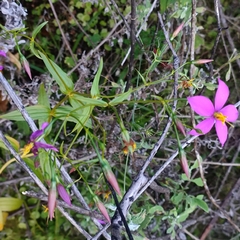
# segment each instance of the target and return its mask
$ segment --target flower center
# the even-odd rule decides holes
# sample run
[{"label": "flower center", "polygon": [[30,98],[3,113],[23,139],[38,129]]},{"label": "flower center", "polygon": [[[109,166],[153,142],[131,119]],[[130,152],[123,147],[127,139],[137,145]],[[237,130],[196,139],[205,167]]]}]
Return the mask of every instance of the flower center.
[{"label": "flower center", "polygon": [[224,124],[225,124],[227,118],[228,117],[224,115],[220,112],[215,112],[214,115],[215,119],[219,120],[220,121]]},{"label": "flower center", "polygon": [[26,156],[31,150],[33,148],[34,144],[35,143],[30,142],[30,143],[24,146],[23,151],[22,157]]}]

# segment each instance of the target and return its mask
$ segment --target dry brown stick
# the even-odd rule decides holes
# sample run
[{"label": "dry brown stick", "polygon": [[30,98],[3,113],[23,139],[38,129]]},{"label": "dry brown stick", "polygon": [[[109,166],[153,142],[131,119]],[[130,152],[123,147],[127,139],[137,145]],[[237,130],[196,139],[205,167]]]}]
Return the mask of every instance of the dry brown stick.
[{"label": "dry brown stick", "polygon": [[[227,180],[232,169],[232,167],[229,167],[227,170],[223,179],[221,182],[220,187],[219,187],[217,192],[215,196],[215,199],[217,199],[220,193],[225,185],[225,183]],[[238,144],[235,145],[234,150],[235,150],[237,146],[237,149],[232,159],[232,163],[234,163],[239,156],[240,148],[239,141]]]},{"label": "dry brown stick", "polygon": [[136,37],[135,34],[135,30],[136,12],[136,4],[135,0],[131,0],[131,18],[130,33],[131,49],[129,62],[129,66],[128,70],[126,86],[125,91],[126,92],[128,91],[130,86],[130,82],[132,78],[132,75],[134,63],[134,59],[135,41]]},{"label": "dry brown stick", "polygon": [[[102,215],[97,212],[88,210],[74,205],[69,206],[68,204],[63,201],[59,200],[57,200],[57,206],[60,206],[64,208],[72,210],[80,214],[88,216],[101,220],[106,220],[103,215]],[[48,198],[47,196],[40,193],[39,193],[32,191],[26,191],[22,192],[23,195],[31,197],[38,199],[42,201],[48,202]]]},{"label": "dry brown stick", "polygon": [[49,3],[53,12],[55,18],[59,29],[60,31],[65,44],[66,44],[68,50],[71,56],[75,63],[76,65],[77,61],[74,55],[67,39],[66,38],[65,34],[62,28],[56,12],[52,2],[51,0],[48,0]]},{"label": "dry brown stick", "polygon": [[[232,192],[239,188],[240,188],[240,177],[236,182],[232,188],[228,193],[223,202],[221,205],[221,208],[224,209],[229,203],[229,201],[232,196]],[[204,231],[200,239],[201,240],[205,240],[206,238],[209,234],[214,225],[217,221],[219,217],[219,215],[215,214],[215,215],[210,222],[207,227]]]},{"label": "dry brown stick", "polygon": [[234,223],[226,212],[226,211],[221,208],[217,203],[216,201],[212,196],[208,187],[206,180],[204,176],[204,173],[202,165],[202,159],[200,155],[197,151],[195,151],[199,166],[200,175],[204,185],[204,188],[209,199],[214,206],[222,213],[230,224],[239,232],[240,232],[240,230],[238,226]]}]

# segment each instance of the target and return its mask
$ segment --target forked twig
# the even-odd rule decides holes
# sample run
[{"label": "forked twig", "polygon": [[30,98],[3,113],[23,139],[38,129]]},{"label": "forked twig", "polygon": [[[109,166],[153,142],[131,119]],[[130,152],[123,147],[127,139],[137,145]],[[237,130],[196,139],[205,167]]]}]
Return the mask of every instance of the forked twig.
[{"label": "forked twig", "polygon": [[[208,187],[206,180],[204,176],[204,172],[202,167],[201,158],[200,154],[196,151],[195,151],[198,162],[200,175],[204,185],[204,188],[206,192],[209,199],[214,206],[219,209],[222,214],[223,212],[223,214],[229,223],[239,232],[240,232],[240,230],[238,226],[233,222],[225,210],[224,210],[220,207],[212,196]],[[205,239],[205,237],[202,238]]]}]

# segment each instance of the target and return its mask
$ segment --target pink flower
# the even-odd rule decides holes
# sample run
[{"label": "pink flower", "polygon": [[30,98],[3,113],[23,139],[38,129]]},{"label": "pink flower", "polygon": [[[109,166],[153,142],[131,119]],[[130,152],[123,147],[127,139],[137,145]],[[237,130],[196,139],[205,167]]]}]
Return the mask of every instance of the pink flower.
[{"label": "pink flower", "polygon": [[43,135],[44,134],[44,130],[46,129],[49,124],[50,123],[44,122],[41,127],[41,129],[36,131],[31,134],[30,139],[30,143],[33,143],[33,145],[32,149],[31,149],[34,155],[37,155],[38,153],[38,149],[41,148],[46,149],[50,149],[57,152],[58,150],[57,148],[50,144],[45,143],[37,141],[39,137]]},{"label": "pink flower", "polygon": [[57,189],[58,193],[64,202],[66,202],[70,207],[71,205],[71,199],[68,193],[62,184],[58,183],[57,185]]},{"label": "pink flower", "polygon": [[222,146],[224,145],[227,139],[228,129],[226,123],[233,122],[237,120],[238,116],[238,111],[234,105],[228,105],[223,107],[227,100],[229,96],[229,89],[227,85],[220,79],[218,79],[219,86],[216,92],[215,99],[213,104],[210,99],[204,96],[198,96],[188,97],[187,99],[192,109],[198,114],[206,118],[195,126],[196,131],[194,129],[189,132],[190,135],[199,135],[208,133],[212,128],[215,123],[216,132]]},{"label": "pink flower", "polygon": [[43,136],[44,135],[44,131],[47,127],[50,124],[46,122],[44,122],[41,127],[41,129],[36,131],[31,134],[29,143],[24,146],[23,151],[22,157],[27,155],[31,150],[32,152],[35,156],[38,155],[38,150],[39,148],[48,149],[58,152],[58,149],[54,146],[53,145],[41,142],[40,140]]}]

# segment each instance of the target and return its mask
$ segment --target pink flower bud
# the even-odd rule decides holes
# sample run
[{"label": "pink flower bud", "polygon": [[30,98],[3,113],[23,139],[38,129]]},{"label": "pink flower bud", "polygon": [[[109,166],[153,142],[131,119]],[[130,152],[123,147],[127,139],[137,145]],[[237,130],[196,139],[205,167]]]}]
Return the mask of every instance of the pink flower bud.
[{"label": "pink flower bud", "polygon": [[54,212],[56,205],[56,199],[57,195],[56,188],[56,182],[52,182],[51,185],[50,190],[49,188],[48,199],[48,206],[49,218],[51,221],[54,217]]},{"label": "pink flower bud", "polygon": [[23,55],[22,58],[22,63],[24,68],[28,75],[31,80],[32,80],[32,77],[30,68],[29,63],[25,57]]},{"label": "pink flower bud", "polygon": [[180,158],[180,162],[183,170],[187,177],[190,179],[189,169],[188,162],[187,160],[185,151],[182,149],[180,149],[179,152]]},{"label": "pink flower bud", "polygon": [[182,123],[179,119],[176,119],[176,125],[179,131],[186,137],[186,134],[185,129]]},{"label": "pink flower bud", "polygon": [[57,184],[57,189],[58,193],[64,202],[66,202],[70,207],[71,205],[71,199],[68,193],[62,184]]},{"label": "pink flower bud", "polygon": [[179,25],[175,31],[174,31],[170,40],[172,41],[179,33],[183,28],[184,26],[184,21],[183,23]]},{"label": "pink flower bud", "polygon": [[194,64],[203,64],[208,63],[214,61],[211,59],[198,59],[200,60],[195,60],[191,62]]},{"label": "pink flower bud", "polygon": [[111,222],[111,220],[106,209],[106,208],[102,202],[96,197],[94,197],[94,200],[98,208],[103,215],[107,220],[110,224]]},{"label": "pink flower bud", "polygon": [[105,176],[111,185],[118,194],[120,196],[121,196],[121,192],[117,181],[115,176],[110,168],[110,165],[109,167],[107,166],[106,168],[106,165],[103,169]]}]

